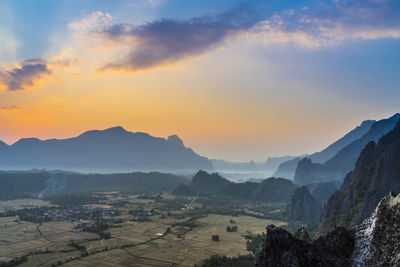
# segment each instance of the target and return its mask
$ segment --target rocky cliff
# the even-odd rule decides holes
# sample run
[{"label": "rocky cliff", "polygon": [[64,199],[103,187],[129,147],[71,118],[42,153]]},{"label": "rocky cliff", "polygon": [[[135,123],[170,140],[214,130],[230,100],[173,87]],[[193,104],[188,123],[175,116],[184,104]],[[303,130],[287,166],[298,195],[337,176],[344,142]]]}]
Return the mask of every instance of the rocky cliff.
[{"label": "rocky cliff", "polygon": [[321,232],[327,231],[335,225],[347,227],[351,227],[360,223],[371,215],[379,201],[391,190],[395,192],[400,192],[400,121],[393,130],[381,138],[376,146],[375,142],[370,142],[363,150],[358,159],[354,170],[348,173],[340,189],[334,193],[328,201],[326,207],[322,213],[322,219],[320,229]]},{"label": "rocky cliff", "polygon": [[351,266],[351,258],[354,247],[354,236],[353,232],[344,228],[337,228],[328,234],[313,241],[308,241],[304,232],[301,239],[297,238],[286,231],[270,224],[267,228],[267,234],[259,257],[255,266],[260,267],[281,267],[332,266]]},{"label": "rocky cliff", "polygon": [[382,199],[371,216],[362,223],[354,228],[355,236],[356,240],[355,245],[355,250],[353,256],[353,266],[400,266],[400,194],[396,196],[391,191],[388,196]]},{"label": "rocky cliff", "polygon": [[257,261],[256,266],[264,267],[265,266],[273,267],[288,266],[294,267],[307,266],[338,266],[342,267],[351,266],[357,267],[366,266],[400,266],[400,194],[396,196],[391,191],[390,194],[380,201],[372,215],[359,225],[350,230],[343,227],[337,227],[326,235],[322,236],[315,240],[311,240],[304,228],[299,229],[294,236],[282,229],[271,225],[267,227],[267,234],[261,252]]}]

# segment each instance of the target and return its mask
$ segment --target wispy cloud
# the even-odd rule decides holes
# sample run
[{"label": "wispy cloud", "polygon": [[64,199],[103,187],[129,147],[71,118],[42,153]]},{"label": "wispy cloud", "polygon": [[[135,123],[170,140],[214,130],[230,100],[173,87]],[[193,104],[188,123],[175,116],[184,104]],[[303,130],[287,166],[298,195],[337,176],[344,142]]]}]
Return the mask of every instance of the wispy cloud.
[{"label": "wispy cloud", "polygon": [[165,0],[147,0],[147,1],[151,6],[156,7],[164,3],[165,2],[167,1]]},{"label": "wispy cloud", "polygon": [[8,112],[21,111],[24,109],[23,107],[18,105],[12,104],[10,105],[6,105],[0,106],[0,111],[4,112]]},{"label": "wispy cloud", "polygon": [[41,59],[29,59],[31,60],[26,60],[22,62],[19,66],[9,70],[0,71],[0,83],[6,86],[7,90],[14,91],[23,90],[34,85],[36,81],[37,81],[47,75],[51,75],[52,71],[49,68],[48,64],[45,60]]},{"label": "wispy cloud", "polygon": [[290,11],[286,10],[273,15],[259,23],[253,30],[267,43],[295,43],[305,47],[319,47],[339,44],[347,40],[372,40],[384,38],[400,38],[400,6],[396,0],[365,0],[361,1],[348,0],[344,1],[335,1],[336,3],[332,5],[324,5],[323,7],[305,8],[295,11]]},{"label": "wispy cloud", "polygon": [[68,24],[69,28],[75,31],[100,30],[101,30],[105,27],[111,24],[112,20],[112,16],[108,13],[104,13],[101,11],[95,11],[78,20],[72,22]]},{"label": "wispy cloud", "polygon": [[132,71],[147,69],[166,64],[172,63],[184,58],[201,54],[210,50],[223,43],[226,39],[249,29],[262,19],[256,13],[244,8],[237,8],[228,12],[220,14],[194,18],[187,20],[179,20],[165,19],[155,21],[139,26],[124,24],[114,25],[99,33],[109,40],[126,43],[131,46],[131,51],[125,58],[119,61],[106,64],[101,70],[112,69],[120,69]]}]

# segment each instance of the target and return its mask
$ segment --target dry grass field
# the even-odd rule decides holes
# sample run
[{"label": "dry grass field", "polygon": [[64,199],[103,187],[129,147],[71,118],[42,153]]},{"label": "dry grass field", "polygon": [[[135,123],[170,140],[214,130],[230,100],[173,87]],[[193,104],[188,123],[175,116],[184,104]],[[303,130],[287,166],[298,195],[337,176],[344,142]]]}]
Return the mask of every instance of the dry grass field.
[{"label": "dry grass field", "polygon": [[86,240],[94,238],[98,238],[96,234],[85,232],[76,233],[74,230],[74,224],[66,222],[48,222],[41,224],[37,224],[24,221],[16,222],[14,217],[5,217],[0,219],[0,261],[7,261],[15,257],[25,255],[30,252],[39,251],[44,251],[48,249],[51,251],[56,251],[68,249],[72,249],[68,245],[69,240]]},{"label": "dry grass field", "polygon": [[[69,262],[65,266],[168,266],[193,266],[198,263],[214,254],[233,256],[244,255],[248,253],[246,250],[246,240],[243,236],[250,233],[256,234],[263,232],[267,224],[284,225],[285,223],[280,221],[266,220],[245,216],[233,217],[238,227],[238,232],[226,232],[226,226],[230,225],[231,216],[216,215],[212,214],[204,218],[198,219],[200,226],[195,228],[187,233],[184,237],[180,238],[173,234],[169,234],[162,238],[156,240],[145,242],[156,236],[157,226],[153,223],[139,223],[136,225],[126,226],[121,229],[112,233],[113,238],[107,241],[95,241],[82,244],[91,244],[87,247],[96,246],[97,249],[105,246],[109,246],[115,242],[122,244],[125,239],[131,241],[139,245],[120,249],[115,249],[98,253],[76,260]],[[217,234],[221,237],[219,242],[215,242],[210,239],[213,234]]]},{"label": "dry grass field", "polygon": [[17,200],[12,200],[0,201],[0,212],[4,212],[11,209],[15,210],[20,209],[26,208],[30,208],[42,206],[52,206],[49,201],[45,201],[38,199],[15,199]]},{"label": "dry grass field", "polygon": [[[166,209],[166,204],[146,199],[139,199],[135,196],[122,197],[109,194],[105,194],[108,200],[100,205],[92,205],[97,207],[108,208],[121,201],[128,201],[123,206],[113,206],[120,211],[120,215],[113,218],[121,221],[116,223],[106,230],[112,235],[109,239],[99,239],[98,234],[81,231],[75,231],[75,223],[65,222],[45,222],[41,224],[22,221],[18,222],[15,217],[6,217],[0,218],[0,261],[7,261],[19,256],[28,255],[27,260],[19,266],[148,266],[193,266],[215,254],[230,256],[247,255],[245,235],[263,233],[268,224],[282,225],[286,222],[263,219],[247,216],[232,216],[212,214],[191,221],[195,226],[176,224],[190,220],[192,215],[186,215],[185,209],[170,210]],[[128,212],[137,208],[142,208],[146,210],[158,210],[160,214],[150,217],[148,221],[131,221],[132,216]],[[227,232],[226,226],[238,226],[237,232]],[[220,241],[216,242],[211,240],[211,236],[216,234],[220,236]],[[15,201],[19,207],[24,207],[28,204],[24,201]],[[82,247],[82,249],[70,246],[70,240]],[[164,199],[174,200],[174,198],[167,195]]]}]

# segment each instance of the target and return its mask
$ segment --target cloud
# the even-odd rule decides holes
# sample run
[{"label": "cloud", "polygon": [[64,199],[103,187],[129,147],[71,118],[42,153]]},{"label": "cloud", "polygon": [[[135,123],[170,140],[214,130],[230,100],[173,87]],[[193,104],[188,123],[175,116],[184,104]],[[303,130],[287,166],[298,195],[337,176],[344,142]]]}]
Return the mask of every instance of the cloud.
[{"label": "cloud", "polygon": [[159,6],[165,2],[167,0],[147,0],[147,1],[151,6],[155,7]]},{"label": "cloud", "polygon": [[80,31],[97,30],[101,30],[110,25],[112,21],[112,17],[110,14],[101,12],[102,11],[94,11],[81,19],[70,23],[68,25],[69,28],[75,31]]},{"label": "cloud", "polygon": [[4,112],[8,112],[21,111],[24,109],[23,107],[18,105],[13,104],[11,105],[6,105],[0,106],[0,111]]},{"label": "cloud", "polygon": [[52,66],[61,68],[65,68],[73,66],[74,66],[80,61],[76,58],[59,58],[52,60],[51,63]]},{"label": "cloud", "polygon": [[323,7],[303,8],[295,12],[282,11],[269,17],[256,25],[253,30],[260,37],[267,43],[295,43],[305,47],[316,47],[336,45],[348,40],[372,40],[384,38],[392,38],[396,39],[400,38],[400,6],[396,0],[364,0],[362,1],[346,0],[344,1],[337,1],[332,5],[324,5]]},{"label": "cloud", "polygon": [[146,69],[175,62],[184,58],[201,54],[206,52],[216,47],[229,38],[249,29],[262,19],[253,11],[243,8],[237,8],[228,12],[220,14],[194,18],[187,20],[178,20],[166,19],[154,21],[140,26],[121,24],[111,26],[99,33],[110,41],[126,43],[130,46],[130,51],[126,57],[119,61],[107,64],[100,70],[113,69],[121,69],[131,71]]},{"label": "cloud", "polygon": [[29,59],[31,60],[26,60],[22,62],[19,66],[10,70],[0,71],[0,82],[6,86],[7,90],[14,91],[23,90],[34,85],[36,81],[47,75],[51,75],[52,71],[50,70],[47,62],[41,59]]}]

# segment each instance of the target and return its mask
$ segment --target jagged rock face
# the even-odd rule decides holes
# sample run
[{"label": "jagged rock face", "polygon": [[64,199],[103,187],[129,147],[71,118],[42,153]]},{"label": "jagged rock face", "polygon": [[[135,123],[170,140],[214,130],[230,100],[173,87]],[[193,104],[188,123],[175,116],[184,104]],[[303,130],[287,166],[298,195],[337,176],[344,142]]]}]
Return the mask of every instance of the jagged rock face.
[{"label": "jagged rock face", "polygon": [[296,238],[303,241],[307,242],[311,242],[312,241],[308,233],[304,227],[299,228],[294,234],[295,238]]},{"label": "jagged rock face", "polygon": [[336,225],[350,228],[362,222],[372,214],[380,200],[387,195],[390,190],[400,193],[400,122],[391,132],[382,137],[377,144],[370,142],[362,151],[358,159],[354,170],[347,175],[339,191],[335,192],[328,201],[326,207],[322,212],[320,228],[320,232],[324,232]]},{"label": "jagged rock face", "polygon": [[400,194],[396,196],[392,192],[389,195],[381,200],[377,206],[373,214],[362,223],[358,225],[352,230],[347,230],[342,227],[337,227],[331,232],[313,241],[311,241],[305,229],[301,228],[292,236],[289,232],[271,225],[267,227],[267,234],[259,257],[256,266],[267,266],[271,267],[290,266],[296,267],[301,266],[351,266],[355,267],[374,266],[400,266]]},{"label": "jagged rock face", "polygon": [[267,228],[267,233],[262,250],[255,266],[264,267],[285,267],[289,266],[293,267],[318,266],[339,266],[337,267],[351,266],[351,259],[354,246],[354,237],[353,232],[344,228],[340,227],[329,233],[325,236],[323,236],[314,241],[309,242],[296,238],[286,231],[270,224]]},{"label": "jagged rock face", "polygon": [[305,223],[310,223],[314,222],[318,219],[320,207],[311,195],[306,186],[302,186],[296,190],[291,198],[291,201],[286,210],[288,216],[292,219],[290,220],[299,221]]},{"label": "jagged rock face", "polygon": [[380,202],[372,215],[361,224],[355,227],[356,244],[353,259],[353,266],[400,266],[400,194],[396,196],[391,193],[387,197],[383,198]]}]

